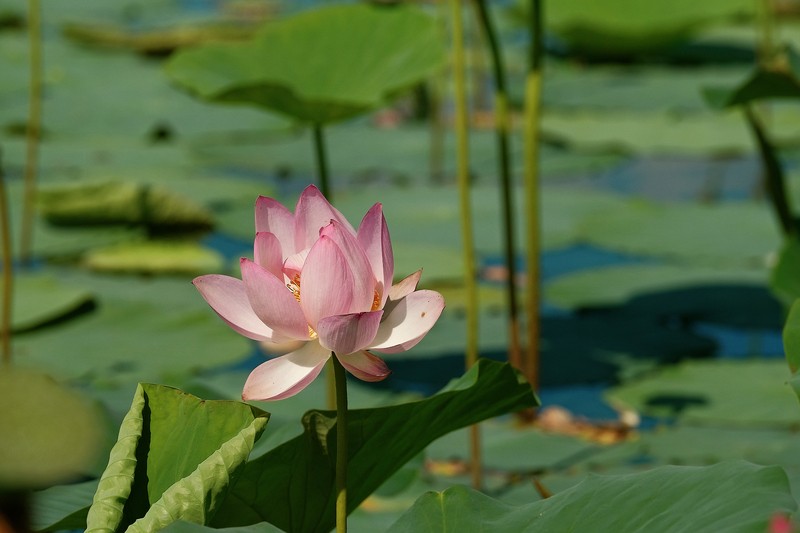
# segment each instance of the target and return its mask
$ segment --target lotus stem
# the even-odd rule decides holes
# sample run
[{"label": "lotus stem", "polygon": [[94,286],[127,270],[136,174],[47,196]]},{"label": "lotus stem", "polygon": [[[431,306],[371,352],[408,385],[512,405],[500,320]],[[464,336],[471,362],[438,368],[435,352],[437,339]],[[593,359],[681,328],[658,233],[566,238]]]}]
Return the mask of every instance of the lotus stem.
[{"label": "lotus stem", "polygon": [[531,0],[529,23],[531,38],[529,61],[529,70],[526,78],[525,95],[524,130],[524,186],[525,190],[527,287],[526,300],[528,345],[525,360],[525,374],[531,385],[535,388],[539,386],[540,354],[540,316],[540,213],[539,178],[539,128],[541,109],[541,94],[544,51],[542,7],[542,0]]},{"label": "lotus stem", "polygon": [[[329,182],[329,175],[327,153],[324,136],[323,126],[319,123],[312,124],[314,153],[315,157],[320,190],[325,197],[329,202],[333,203]],[[334,368],[331,360],[326,365],[325,372],[326,394],[326,404],[328,409],[334,409],[337,404],[336,397],[336,385],[334,375]]]},{"label": "lotus stem", "polygon": [[[465,72],[465,59],[463,33],[462,5],[460,0],[450,0],[453,38],[453,56],[456,148],[457,156],[457,178],[459,190],[466,300],[467,325],[465,358],[468,369],[477,362],[478,352],[478,306],[470,190],[469,167],[467,99]],[[472,426],[470,439],[472,479],[473,486],[478,489],[482,484],[482,466],[478,426]]]},{"label": "lotus stem", "polygon": [[347,434],[348,418],[347,391],[346,374],[344,368],[333,352],[331,358],[334,371],[336,390],[336,408],[337,416],[336,420],[337,434],[336,483],[337,496],[336,501],[336,533],[347,533],[347,474],[348,452],[348,438]]},{"label": "lotus stem", "polygon": [[20,258],[23,264],[28,264],[31,259],[36,197],[36,181],[38,161],[39,144],[41,137],[42,65],[42,38],[41,5],[40,0],[28,0],[29,69],[29,111],[26,132],[26,159],[24,177],[24,188],[23,211],[21,223]]},{"label": "lotus stem", "polygon": [[490,51],[495,89],[495,126],[499,157],[501,209],[503,225],[502,238],[504,245],[504,259],[508,276],[506,282],[507,301],[509,308],[509,363],[519,370],[523,370],[520,345],[519,310],[516,286],[516,238],[514,206],[512,200],[511,165],[510,144],[509,140],[511,125],[505,67],[500,47],[485,0],[475,0],[474,4]]},{"label": "lotus stem", "polygon": [[769,197],[784,235],[788,237],[797,236],[797,223],[794,218],[786,191],[785,176],[780,162],[777,158],[776,152],[766,133],[765,129],[751,106],[745,105],[743,109],[749,126],[756,140],[764,169],[764,174]]},{"label": "lotus stem", "polygon": [[12,359],[11,348],[11,336],[12,330],[11,326],[13,293],[13,276],[12,253],[10,229],[10,217],[2,161],[0,152],[0,235],[2,250],[3,280],[2,305],[2,315],[0,323],[0,349],[2,353],[3,366],[10,367]]}]

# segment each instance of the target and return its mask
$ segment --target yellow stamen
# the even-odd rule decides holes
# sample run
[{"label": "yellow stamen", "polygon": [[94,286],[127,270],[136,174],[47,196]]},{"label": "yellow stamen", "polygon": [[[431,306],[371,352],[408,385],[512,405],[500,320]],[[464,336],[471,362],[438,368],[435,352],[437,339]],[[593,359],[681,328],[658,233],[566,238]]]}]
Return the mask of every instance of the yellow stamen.
[{"label": "yellow stamen", "polygon": [[381,295],[377,289],[374,292],[374,296],[372,304],[371,311],[374,311],[379,309],[380,308],[381,300]]}]

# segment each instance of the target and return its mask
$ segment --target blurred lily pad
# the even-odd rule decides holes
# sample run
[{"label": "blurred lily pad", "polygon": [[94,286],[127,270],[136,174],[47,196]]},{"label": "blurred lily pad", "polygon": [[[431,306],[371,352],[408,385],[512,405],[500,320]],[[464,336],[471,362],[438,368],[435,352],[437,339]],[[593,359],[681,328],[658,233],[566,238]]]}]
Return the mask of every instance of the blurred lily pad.
[{"label": "blurred lily pad", "polygon": [[95,249],[87,253],[84,258],[84,263],[89,269],[101,272],[124,273],[197,275],[221,271],[225,261],[220,254],[195,242],[183,241],[146,241],[117,245],[112,247]]},{"label": "blurred lily pad", "polygon": [[777,262],[771,272],[769,281],[770,286],[774,293],[786,306],[790,306],[796,299],[800,298],[800,243],[797,239],[790,237],[785,240],[784,244],[779,253]]},{"label": "blurred lily pad", "polygon": [[791,374],[783,360],[746,360],[742,361],[718,360],[713,361],[689,361],[654,372],[650,377],[628,383],[610,390],[608,394],[609,402],[649,415],[679,417],[682,421],[698,424],[724,424],[730,427],[795,427],[800,425],[800,419],[795,395],[787,383]]},{"label": "blurred lily pad", "polygon": [[147,227],[165,229],[209,229],[213,224],[212,215],[207,209],[161,186],[123,182],[109,182],[47,188],[39,192],[41,213],[49,223],[60,225],[143,225]]},{"label": "blurred lily pad", "polygon": [[14,277],[14,283],[12,299],[12,327],[14,331],[23,331],[37,328],[66,317],[81,310],[92,307],[94,300],[92,292],[82,287],[75,286],[59,281],[55,276],[34,274],[19,274]]},{"label": "blurred lily pad", "polygon": [[251,41],[241,44],[209,45],[178,52],[168,63],[167,72],[174,81],[204,99],[221,102],[254,104],[300,120],[320,124],[338,121],[361,113],[377,106],[394,93],[422,80],[440,66],[443,60],[443,41],[435,20],[416,8],[403,6],[388,9],[362,4],[321,7],[264,26]]},{"label": "blurred lily pad", "polygon": [[562,308],[571,309],[620,305],[640,294],[647,294],[700,285],[715,285],[741,283],[752,285],[765,282],[766,271],[745,269],[729,270],[692,265],[664,264],[647,263],[645,264],[631,264],[589,269],[560,276],[546,284],[544,293],[547,301]]},{"label": "blurred lily pad", "polygon": [[765,268],[767,256],[780,246],[779,229],[767,206],[748,202],[731,202],[707,205],[683,203],[658,203],[633,200],[624,207],[613,211],[606,211],[583,220],[584,236],[590,243],[620,251],[663,258],[678,259],[688,264],[722,267],[726,268],[741,267],[760,269]]},{"label": "blurred lily pad", "polygon": [[0,447],[0,487],[7,489],[19,489],[42,488],[56,483],[74,480],[86,473],[97,459],[103,435],[101,420],[97,409],[75,392],[58,384],[47,376],[27,370],[9,368],[0,372],[0,401],[4,407],[0,412],[0,427],[3,437]]},{"label": "blurred lily pad", "polygon": [[204,369],[230,364],[243,359],[252,350],[250,342],[226,327],[206,304],[187,280],[160,278],[131,278],[85,275],[59,271],[60,279],[78,287],[91,288],[97,299],[99,309],[81,319],[18,337],[15,344],[18,365],[41,367],[62,379],[92,383],[99,387],[116,387],[140,381],[180,384],[185,376],[195,374]]}]

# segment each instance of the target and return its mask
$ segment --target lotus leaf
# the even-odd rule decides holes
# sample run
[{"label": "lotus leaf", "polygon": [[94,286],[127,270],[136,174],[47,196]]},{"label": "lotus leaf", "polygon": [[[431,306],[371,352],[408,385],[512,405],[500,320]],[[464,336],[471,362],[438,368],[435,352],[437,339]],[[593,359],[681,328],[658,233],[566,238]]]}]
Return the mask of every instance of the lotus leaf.
[{"label": "lotus leaf", "polygon": [[443,58],[442,38],[435,20],[415,8],[401,6],[390,9],[360,4],[322,7],[265,25],[250,42],[242,44],[207,45],[179,52],[168,63],[167,72],[174,81],[203,99],[221,102],[254,104],[303,121],[321,124],[342,120],[376,107],[397,92],[423,80],[441,65]]},{"label": "lotus leaf", "polygon": [[45,274],[22,274],[15,275],[12,299],[12,327],[14,331],[21,331],[34,329],[65,318],[73,314],[91,307],[95,301],[91,292],[83,288],[61,283],[54,276]]},{"label": "lotus leaf", "polygon": [[743,360],[719,360],[715,361],[688,361],[675,366],[657,371],[651,376],[624,384],[609,391],[608,398],[610,404],[632,409],[645,414],[678,417],[681,421],[699,424],[724,424],[730,427],[755,427],[796,426],[798,419],[796,400],[787,384],[791,374],[783,361]]},{"label": "lotus leaf", "polygon": [[39,194],[42,214],[48,222],[58,225],[101,225],[118,224],[129,225],[133,224],[156,228],[210,228],[213,223],[211,214],[207,209],[160,186],[122,182],[109,182],[73,186],[53,187],[41,190]]},{"label": "lotus leaf", "polygon": [[3,490],[42,488],[61,482],[73,481],[86,474],[97,460],[103,435],[101,419],[99,410],[76,392],[57,383],[48,376],[27,370],[7,368],[0,372],[0,401],[4,407],[0,412],[0,425],[3,437],[0,449],[0,486]]},{"label": "lotus leaf", "polygon": [[124,273],[196,275],[219,271],[223,268],[224,261],[219,253],[193,242],[177,241],[147,241],[117,245],[113,247],[92,250],[85,255],[84,263],[89,269],[100,272]]},{"label": "lotus leaf", "polygon": [[[510,532],[558,531],[623,531],[627,532],[676,531],[690,531],[698,533],[715,533],[721,531],[759,533],[765,531],[770,517],[775,513],[791,514],[798,507],[791,494],[786,474],[780,467],[763,467],[740,461],[733,461],[707,467],[689,467],[667,466],[643,473],[614,476],[591,475],[580,483],[545,500],[523,505],[511,505],[500,502],[475,490],[457,486],[440,493],[431,492],[425,495],[389,529],[389,533],[438,533],[448,531],[471,531],[480,530]],[[686,495],[703,495],[702,499]]]},{"label": "lotus leaf", "polygon": [[178,519],[201,524],[208,523],[226,496],[229,485],[236,480],[255,442],[266,427],[269,414],[240,402],[202,400],[175,389],[157,385],[142,384],[138,387],[129,412],[122,424],[117,443],[111,451],[108,466],[101,479],[87,518],[87,532],[126,529],[135,532],[158,531]]}]

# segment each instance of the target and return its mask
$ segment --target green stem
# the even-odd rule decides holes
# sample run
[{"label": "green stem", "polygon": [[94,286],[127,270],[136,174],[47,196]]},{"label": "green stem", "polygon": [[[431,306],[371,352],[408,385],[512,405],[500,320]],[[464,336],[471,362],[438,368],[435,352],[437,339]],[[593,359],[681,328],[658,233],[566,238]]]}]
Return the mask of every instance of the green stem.
[{"label": "green stem", "polygon": [[347,387],[345,370],[334,353],[331,353],[331,359],[334,371],[336,388],[336,406],[337,416],[336,420],[337,436],[336,481],[337,496],[336,501],[336,533],[347,533],[347,478],[348,444],[347,428],[348,422]]},{"label": "green stem", "polygon": [[12,358],[11,349],[11,328],[13,289],[13,273],[10,228],[10,220],[2,161],[0,159],[0,236],[2,249],[3,281],[2,304],[2,315],[0,325],[0,347],[3,363],[6,367],[10,367]]},{"label": "green stem", "polygon": [[509,361],[516,368],[522,370],[522,364],[520,344],[519,311],[516,288],[516,236],[514,210],[512,197],[510,144],[509,140],[511,125],[509,111],[509,99],[507,87],[505,67],[496,33],[492,24],[485,0],[475,0],[474,4],[490,50],[495,88],[495,125],[499,156],[500,170],[501,207],[503,226],[504,257],[507,273],[506,288],[509,311],[509,338],[510,342]]},{"label": "green stem", "polygon": [[[475,364],[478,356],[478,307],[470,190],[469,171],[467,96],[465,73],[465,62],[462,13],[462,5],[460,0],[450,0],[453,38],[453,57],[456,149],[457,153],[457,178],[459,190],[465,284],[466,294],[467,325],[465,358],[467,369]],[[480,449],[475,447],[479,441],[473,438],[471,455],[474,459],[471,464],[473,484],[478,489],[481,484],[481,474]],[[473,428],[473,435],[478,431]]]},{"label": "green stem", "polygon": [[[317,122],[312,125],[313,139],[313,145],[320,190],[325,197],[332,203],[332,197],[329,182],[329,175],[327,153],[324,136],[323,126]],[[336,405],[336,388],[333,363],[330,360],[326,365],[325,373],[326,391],[326,404],[328,409],[334,409]]]},{"label": "green stem", "polygon": [[32,251],[33,229],[35,212],[36,192],[36,181],[39,145],[41,134],[42,67],[42,38],[41,7],[40,0],[28,0],[29,68],[29,112],[26,133],[26,160],[24,178],[24,188],[23,211],[21,223],[20,256],[21,261],[25,264],[29,263]]},{"label": "green stem", "polygon": [[794,219],[786,191],[785,179],[782,167],[773,147],[768,138],[765,130],[752,107],[745,105],[744,110],[747,122],[756,140],[763,166],[768,194],[783,232],[785,236],[792,236],[797,234],[797,225]]},{"label": "green stem", "polygon": [[330,189],[327,153],[324,135],[323,126],[318,123],[314,123],[312,128],[313,132],[315,158],[316,160],[320,190],[325,197],[332,203],[332,193]]},{"label": "green stem", "polygon": [[542,6],[541,0],[532,0],[529,15],[531,39],[528,74],[526,79],[524,125],[524,177],[526,210],[526,230],[527,296],[526,300],[528,345],[525,360],[525,374],[532,386],[537,387],[539,382],[540,354],[539,342],[540,278],[540,207],[539,184],[539,128],[541,109],[541,96],[543,61],[544,54]]}]

